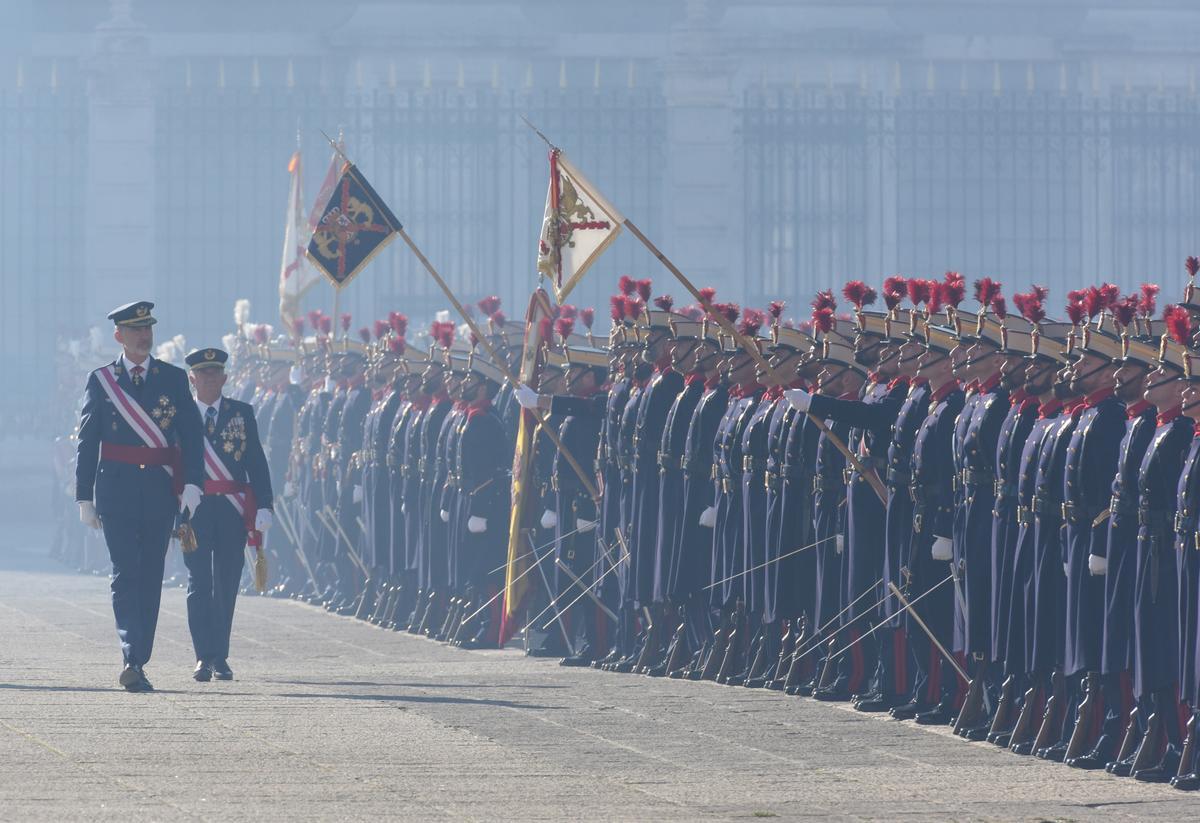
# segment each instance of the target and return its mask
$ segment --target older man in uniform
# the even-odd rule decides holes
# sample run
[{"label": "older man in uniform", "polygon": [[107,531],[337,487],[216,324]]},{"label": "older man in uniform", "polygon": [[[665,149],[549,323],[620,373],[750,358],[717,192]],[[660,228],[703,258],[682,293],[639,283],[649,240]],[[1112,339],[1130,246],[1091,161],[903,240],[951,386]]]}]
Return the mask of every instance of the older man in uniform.
[{"label": "older man in uniform", "polygon": [[103,530],[112,563],[111,583],[114,612],[125,664],[118,681],[129,692],[153,691],[143,669],[151,656],[158,615],[166,551],[177,512],[191,513],[199,506],[204,475],[202,425],[183,370],[149,356],[153,345],[153,303],[143,300],[114,309],[107,317],[115,324],[114,337],[124,350],[116,360],[92,372],[88,378],[78,437],[75,494],[83,524]]},{"label": "older man in uniform", "polygon": [[234,679],[227,661],[235,602],[244,564],[244,546],[248,543],[261,547],[262,534],[272,523],[272,488],[267,460],[261,443],[253,408],[248,403],[222,396],[228,354],[221,349],[209,348],[194,350],[185,358],[205,434],[205,466],[204,497],[192,519],[198,547],[184,555],[189,574],[187,602],[189,627],[197,660],[193,676],[198,681]]}]

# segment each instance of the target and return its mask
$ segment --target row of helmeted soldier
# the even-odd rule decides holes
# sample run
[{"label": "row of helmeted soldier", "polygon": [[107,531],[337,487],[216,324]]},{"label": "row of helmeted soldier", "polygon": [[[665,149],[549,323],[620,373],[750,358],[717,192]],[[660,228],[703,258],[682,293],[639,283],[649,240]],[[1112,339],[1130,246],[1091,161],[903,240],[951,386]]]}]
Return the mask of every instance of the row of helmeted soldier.
[{"label": "row of helmeted soldier", "polygon": [[[530,653],[561,656],[564,665],[766,688],[827,700],[853,700],[856,708],[922,724],[953,724],[956,734],[1073,765],[1192,789],[1199,785],[1194,710],[1200,709],[1200,435],[1200,353],[1193,349],[1200,310],[1189,279],[1183,299],[1156,317],[1156,285],[1125,296],[1108,284],[1067,293],[1064,321],[1047,320],[1047,289],[1003,296],[999,282],[975,281],[973,309],[960,309],[969,288],[959,274],[941,280],[889,277],[877,291],[859,281],[816,295],[810,321],[784,323],[782,303],[760,312],[702,297],[752,341],[755,354],[694,305],[678,309],[647,282],[622,278],[607,341],[592,336],[593,310],[561,306],[546,328],[537,385],[513,385],[449,323],[434,323],[428,348],[407,344],[407,318],[394,313],[359,342],[335,341],[329,317],[310,315],[316,334],[292,349],[245,344],[239,358],[244,393],[258,404],[275,477],[286,476],[281,532],[269,538],[284,578],[277,589],[388,626],[479,649],[500,643],[513,449],[522,407],[545,417],[535,434],[525,570],[531,591],[523,627]],[[494,297],[480,302],[494,347],[515,369],[526,330],[505,322]]]}]

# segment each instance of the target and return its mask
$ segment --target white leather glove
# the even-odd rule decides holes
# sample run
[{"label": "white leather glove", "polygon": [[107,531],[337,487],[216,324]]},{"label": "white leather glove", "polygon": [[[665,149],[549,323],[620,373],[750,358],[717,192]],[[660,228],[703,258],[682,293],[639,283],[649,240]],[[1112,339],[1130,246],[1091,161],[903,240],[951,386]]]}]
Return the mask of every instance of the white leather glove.
[{"label": "white leather glove", "polygon": [[835,549],[837,554],[842,554],[844,550],[844,535],[838,533],[835,537]]},{"label": "white leather glove", "polygon": [[540,395],[526,384],[520,382],[515,389],[514,396],[521,407],[527,409],[537,408]]},{"label": "white leather glove", "polygon": [[585,532],[590,531],[596,528],[598,524],[594,521],[583,519],[576,519],[576,527],[579,532]]},{"label": "white leather glove", "polygon": [[449,519],[449,512],[446,510],[440,510],[440,518],[444,523],[448,523]]},{"label": "white leather glove", "polygon": [[299,385],[303,379],[303,370],[299,364],[292,366],[289,370],[289,382],[293,385]]},{"label": "white leather glove", "polygon": [[101,528],[101,521],[97,513],[93,501],[79,501],[79,514],[81,522],[86,526],[98,530]]},{"label": "white leather glove", "polygon": [[717,516],[717,512],[715,507],[710,506],[703,511],[699,518],[699,525],[708,528],[714,528],[716,523]]},{"label": "white leather glove", "polygon": [[258,509],[255,518],[255,530],[261,532],[266,532],[273,525],[273,514],[271,509]]},{"label": "white leather glove", "polygon": [[558,522],[557,514],[552,510],[546,509],[543,514],[540,521],[541,526],[545,529],[552,529],[556,527]]},{"label": "white leather glove", "polygon": [[468,520],[467,526],[470,533],[477,534],[484,533],[487,528],[487,519],[476,516],[471,516]]},{"label": "white leather glove", "polygon": [[296,489],[295,485],[291,480],[285,481],[283,492],[285,498],[290,498],[296,496]]},{"label": "white leather glove", "polygon": [[355,504],[362,503],[363,491],[362,486],[357,484],[353,487],[352,496],[352,502]]},{"label": "white leather glove", "polygon": [[1101,576],[1106,575],[1107,569],[1107,558],[1103,556],[1098,556],[1091,553],[1088,558],[1088,564],[1089,572],[1095,576]]},{"label": "white leather glove", "polygon": [[194,484],[186,484],[180,498],[180,512],[186,512],[190,515],[194,514],[200,504],[202,497],[201,489]]},{"label": "white leather glove", "polygon": [[324,393],[333,393],[336,387],[336,383],[331,376],[327,376],[324,381],[323,388]]},{"label": "white leather glove", "polygon": [[950,561],[953,557],[953,546],[952,539],[948,537],[935,537],[931,553],[932,559],[940,561]]},{"label": "white leather glove", "polygon": [[402,503],[400,509],[400,511],[402,515],[407,515],[406,504]]},{"label": "white leather glove", "polygon": [[809,410],[812,394],[805,390],[796,388],[785,390],[784,395],[791,406],[801,412],[805,412]]},{"label": "white leather glove", "polygon": [[1066,576],[1069,574],[1068,569],[1068,565],[1065,561],[1062,565],[1063,568],[1064,576]]}]

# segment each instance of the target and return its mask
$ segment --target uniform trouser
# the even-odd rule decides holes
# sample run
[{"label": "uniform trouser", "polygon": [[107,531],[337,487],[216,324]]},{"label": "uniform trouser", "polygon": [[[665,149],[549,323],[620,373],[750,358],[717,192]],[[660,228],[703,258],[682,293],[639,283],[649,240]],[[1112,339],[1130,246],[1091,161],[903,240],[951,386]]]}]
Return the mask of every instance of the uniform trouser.
[{"label": "uniform trouser", "polygon": [[246,531],[241,519],[231,516],[198,516],[193,523],[199,548],[183,556],[189,571],[187,599],[188,622],[196,658],[211,663],[227,659],[236,598],[245,560]]},{"label": "uniform trouser", "polygon": [[123,516],[105,513],[102,524],[112,566],[111,583],[113,609],[125,663],[131,665],[145,665],[151,657],[159,610],[166,554],[174,521],[174,511],[149,511],[140,505],[137,511]]}]

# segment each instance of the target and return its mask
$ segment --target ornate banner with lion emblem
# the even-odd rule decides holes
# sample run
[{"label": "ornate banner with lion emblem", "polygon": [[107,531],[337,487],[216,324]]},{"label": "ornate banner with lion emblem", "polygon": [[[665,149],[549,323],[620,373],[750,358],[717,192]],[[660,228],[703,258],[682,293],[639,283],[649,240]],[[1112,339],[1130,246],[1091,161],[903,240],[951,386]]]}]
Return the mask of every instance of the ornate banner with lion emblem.
[{"label": "ornate banner with lion emblem", "polygon": [[552,282],[557,302],[561,304],[594,261],[620,233],[624,218],[573,165],[558,148],[550,150],[550,180],[544,219],[539,239],[538,258],[538,271]]},{"label": "ornate banner with lion emblem", "polygon": [[307,250],[308,259],[338,290],[350,282],[367,263],[393,239],[402,225],[354,165],[347,163],[317,224]]}]

